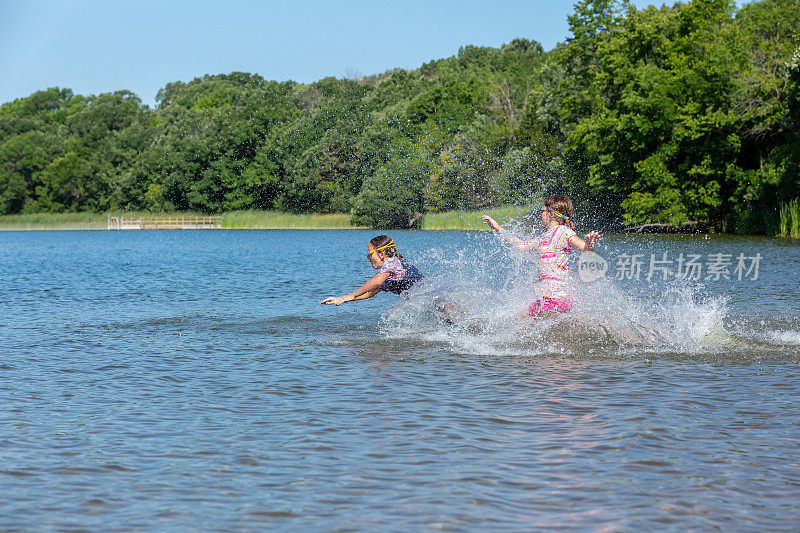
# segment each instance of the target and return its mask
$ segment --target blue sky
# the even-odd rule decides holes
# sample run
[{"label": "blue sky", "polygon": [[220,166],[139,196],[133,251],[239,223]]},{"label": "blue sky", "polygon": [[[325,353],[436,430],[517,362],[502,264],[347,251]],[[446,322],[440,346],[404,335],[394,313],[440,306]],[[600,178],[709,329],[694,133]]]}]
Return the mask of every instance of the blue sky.
[{"label": "blue sky", "polygon": [[[171,81],[188,81],[198,76],[239,71],[255,73],[272,80],[310,82],[326,76],[371,75],[397,67],[416,68],[428,61],[454,55],[462,45],[500,46],[519,36],[541,42],[547,51],[569,36],[567,17],[572,11],[573,0],[511,0],[498,2],[458,0],[386,2],[382,1],[232,0],[227,2],[131,0],[0,0],[0,103],[26,96],[38,90],[55,86],[71,88],[77,94],[93,94],[128,88],[152,106],[157,91]],[[653,2],[644,0],[633,0],[639,8]]]}]

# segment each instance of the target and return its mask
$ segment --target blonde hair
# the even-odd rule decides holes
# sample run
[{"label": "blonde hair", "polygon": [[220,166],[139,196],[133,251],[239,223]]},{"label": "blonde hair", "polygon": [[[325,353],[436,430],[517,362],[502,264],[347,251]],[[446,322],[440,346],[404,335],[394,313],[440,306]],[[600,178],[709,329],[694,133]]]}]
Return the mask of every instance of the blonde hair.
[{"label": "blonde hair", "polygon": [[573,212],[573,205],[570,199],[565,196],[554,195],[547,198],[544,202],[544,206],[555,212],[555,218],[558,224],[565,225],[574,230],[575,226],[571,219]]}]

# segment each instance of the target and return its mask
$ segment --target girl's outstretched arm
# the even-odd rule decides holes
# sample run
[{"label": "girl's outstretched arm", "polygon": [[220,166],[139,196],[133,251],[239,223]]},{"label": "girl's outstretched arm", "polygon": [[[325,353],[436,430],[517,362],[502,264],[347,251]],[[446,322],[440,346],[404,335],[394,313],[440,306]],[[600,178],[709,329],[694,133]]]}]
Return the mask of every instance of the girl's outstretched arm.
[{"label": "girl's outstretched arm", "polygon": [[355,300],[360,300],[373,297],[380,292],[379,288],[390,276],[391,272],[383,272],[375,275],[354,292],[338,297],[329,297],[319,303],[325,305],[334,305],[338,306],[343,303]]},{"label": "girl's outstretched arm", "polygon": [[576,235],[571,236],[568,241],[570,245],[582,251],[594,251],[594,244],[601,240],[602,235],[595,231],[591,231],[582,239]]},{"label": "girl's outstretched arm", "polygon": [[367,292],[354,298],[353,297],[353,301],[367,299],[377,295],[377,294],[381,292],[380,289],[375,289],[375,290]]},{"label": "girl's outstretched arm", "polygon": [[528,250],[536,248],[537,245],[535,240],[531,241],[525,241],[511,234],[491,217],[487,215],[482,215],[483,222],[496,232],[504,241],[509,243],[521,250]]}]

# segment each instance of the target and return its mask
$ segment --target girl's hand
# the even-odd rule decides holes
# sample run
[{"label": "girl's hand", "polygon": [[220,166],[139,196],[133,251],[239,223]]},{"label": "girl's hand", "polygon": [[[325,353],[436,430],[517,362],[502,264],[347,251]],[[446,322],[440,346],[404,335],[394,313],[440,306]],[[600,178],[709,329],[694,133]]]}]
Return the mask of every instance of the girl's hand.
[{"label": "girl's hand", "polygon": [[486,224],[492,229],[496,231],[500,231],[502,228],[493,218],[487,215],[482,215],[482,219],[485,224]]},{"label": "girl's hand", "polygon": [[333,305],[338,306],[345,302],[346,301],[344,296],[342,297],[329,297],[322,301],[320,304],[325,305]]},{"label": "girl's hand", "polygon": [[591,231],[585,236],[584,240],[588,246],[592,246],[596,243],[600,241],[602,237],[601,234],[595,231]]}]

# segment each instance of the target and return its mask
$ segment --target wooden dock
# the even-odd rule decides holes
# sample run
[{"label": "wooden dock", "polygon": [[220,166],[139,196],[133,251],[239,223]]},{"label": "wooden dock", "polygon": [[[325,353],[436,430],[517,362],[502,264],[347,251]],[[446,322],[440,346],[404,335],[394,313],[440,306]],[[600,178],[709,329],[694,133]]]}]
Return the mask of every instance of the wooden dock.
[{"label": "wooden dock", "polygon": [[109,230],[134,230],[157,229],[221,229],[222,216],[143,216],[135,217],[113,216],[109,214],[107,228]]}]

